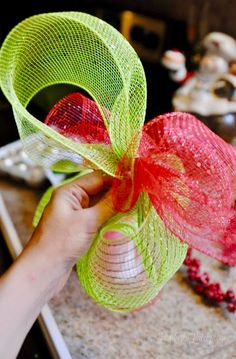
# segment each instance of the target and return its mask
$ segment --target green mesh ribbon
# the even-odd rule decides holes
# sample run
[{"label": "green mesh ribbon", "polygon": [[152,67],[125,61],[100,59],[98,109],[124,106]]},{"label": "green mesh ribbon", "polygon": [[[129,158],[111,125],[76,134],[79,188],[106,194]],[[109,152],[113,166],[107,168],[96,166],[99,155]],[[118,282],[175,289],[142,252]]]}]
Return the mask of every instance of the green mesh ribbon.
[{"label": "green mesh ribbon", "polygon": [[[118,162],[127,152],[130,158],[134,157],[138,146],[146,108],[146,82],[143,67],[135,51],[118,31],[103,21],[87,14],[75,12],[63,12],[38,15],[27,19],[19,24],[9,33],[2,46],[0,54],[0,74],[1,88],[11,104],[23,146],[28,155],[39,165],[67,173],[81,170],[89,163],[89,168],[98,168],[115,177]],[[129,213],[123,214],[119,213],[106,223],[98,234],[89,250],[79,261],[77,266],[80,282],[90,296],[100,304],[114,311],[129,311],[142,307],[153,299],[164,285],[178,269],[185,258],[187,247],[168,230],[153,207],[148,196],[144,192]],[[71,84],[83,89],[94,99],[101,113],[111,141],[111,145],[78,143],[60,134],[40,121],[27,111],[26,107],[34,96],[41,90],[53,84]],[[50,199],[50,190],[42,200],[37,216],[38,221],[45,204]]]}]

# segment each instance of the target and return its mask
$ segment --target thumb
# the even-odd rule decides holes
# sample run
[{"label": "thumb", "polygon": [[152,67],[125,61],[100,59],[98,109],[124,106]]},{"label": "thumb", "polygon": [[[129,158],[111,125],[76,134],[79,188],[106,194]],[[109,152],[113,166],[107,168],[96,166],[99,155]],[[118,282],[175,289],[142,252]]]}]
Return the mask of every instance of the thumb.
[{"label": "thumb", "polygon": [[111,190],[109,190],[94,206],[86,209],[84,210],[89,212],[88,218],[91,226],[91,223],[94,227],[93,228],[94,231],[98,231],[101,226],[110,218],[116,213],[114,209],[113,208],[112,197]]}]

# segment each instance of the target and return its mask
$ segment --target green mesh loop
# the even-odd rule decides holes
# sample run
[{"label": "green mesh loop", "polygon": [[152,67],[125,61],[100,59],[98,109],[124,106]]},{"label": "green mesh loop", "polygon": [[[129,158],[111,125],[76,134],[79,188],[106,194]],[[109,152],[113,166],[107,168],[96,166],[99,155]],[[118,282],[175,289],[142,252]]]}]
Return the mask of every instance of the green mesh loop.
[{"label": "green mesh loop", "polygon": [[[1,86],[4,93],[13,107],[18,129],[25,146],[31,146],[33,141],[48,143],[47,136],[53,138],[61,150],[70,149],[79,154],[84,156],[93,162],[94,158],[90,147],[76,145],[69,140],[57,134],[39,121],[24,109],[32,98],[42,89],[50,85],[62,83],[71,84],[82,88],[88,92],[96,102],[99,107],[110,135],[115,153],[119,156],[123,154],[132,138],[142,126],[145,117],[146,99],[146,84],[144,71],[140,61],[134,50],[118,31],[98,18],[83,13],[69,12],[37,15],[29,18],[16,26],[7,37],[2,46],[0,57],[0,72]],[[108,173],[112,172],[104,157],[95,163]],[[31,156],[36,162],[45,166],[39,157],[32,152]],[[106,110],[110,113],[109,119]]]},{"label": "green mesh loop", "polygon": [[[143,67],[136,53],[120,33],[102,20],[84,13],[72,12],[63,12],[38,15],[28,18],[16,26],[9,34],[5,40],[0,51],[0,83],[3,91],[12,106],[18,129],[25,151],[39,165],[66,172],[80,170],[89,164],[90,168],[98,168],[115,177],[118,161],[124,153],[132,158],[135,156],[145,115],[146,103],[146,82]],[[168,231],[152,206],[147,196],[142,194],[133,210],[127,214],[118,214],[108,221],[94,240],[91,247],[78,263],[77,268],[81,283],[89,295],[103,306],[115,311],[131,311],[144,305],[153,299],[166,282],[178,269],[185,258],[187,246],[183,244]],[[32,98],[42,89],[53,84],[72,84],[87,91],[97,104],[101,112],[113,146],[98,144],[85,144],[77,143],[61,135],[35,118],[26,108]],[[34,224],[37,224],[45,206],[51,198],[52,188],[45,193],[36,212]]]},{"label": "green mesh loop", "polygon": [[[83,256],[77,264],[77,271],[82,285],[89,295],[98,303],[110,310],[120,312],[127,312],[132,311],[146,305],[154,299],[165,284],[181,266],[186,256],[188,246],[180,241],[173,235],[169,232],[151,204],[147,196],[143,194],[140,198],[135,208],[128,214],[118,214],[109,220],[102,229],[94,241],[88,253]],[[111,239],[111,232],[117,234],[119,238]]]}]

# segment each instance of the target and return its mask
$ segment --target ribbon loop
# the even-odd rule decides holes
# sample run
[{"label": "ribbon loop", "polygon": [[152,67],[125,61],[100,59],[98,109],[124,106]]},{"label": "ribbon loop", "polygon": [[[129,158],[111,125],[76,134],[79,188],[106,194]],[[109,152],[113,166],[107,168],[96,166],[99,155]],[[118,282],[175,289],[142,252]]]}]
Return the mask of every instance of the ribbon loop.
[{"label": "ribbon loop", "polygon": [[232,248],[232,240],[235,244],[235,228],[231,224],[236,215],[234,206],[236,195],[235,191],[236,179],[235,174],[236,168],[235,149],[226,143],[213,133],[202,123],[190,114],[178,113],[171,113],[157,118],[149,122],[144,128],[144,135],[141,140],[138,154],[143,159],[140,168],[144,174],[139,176],[139,181],[141,178],[143,190],[147,192],[157,212],[170,230],[179,238],[195,248],[224,262],[236,265],[236,253],[227,249],[228,247]]}]

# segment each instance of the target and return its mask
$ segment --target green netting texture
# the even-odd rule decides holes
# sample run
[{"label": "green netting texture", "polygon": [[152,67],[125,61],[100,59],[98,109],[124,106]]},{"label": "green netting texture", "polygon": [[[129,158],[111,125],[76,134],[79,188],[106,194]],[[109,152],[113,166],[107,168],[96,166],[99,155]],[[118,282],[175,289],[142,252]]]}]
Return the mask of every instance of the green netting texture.
[{"label": "green netting texture", "polygon": [[[1,87],[13,107],[18,128],[25,147],[39,146],[40,151],[45,144],[44,156],[38,156],[36,152],[31,153],[31,157],[44,166],[50,166],[56,162],[55,149],[53,155],[49,154],[53,149],[58,148],[59,155],[58,160],[62,158],[62,152],[66,149],[67,158],[77,163],[76,153],[84,154],[92,161],[96,163],[96,146],[82,147],[62,138],[27,112],[26,107],[35,94],[47,86],[61,83],[72,84],[84,89],[89,93],[99,106],[110,135],[115,153],[119,156],[125,151],[127,144],[142,125],[144,120],[146,103],[146,83],[143,68],[138,57],[133,49],[117,30],[95,17],[82,13],[68,12],[62,13],[43,14],[29,18],[16,26],[7,37],[1,49],[0,68]],[[110,169],[110,163],[104,150],[104,158],[99,158],[99,166],[103,166],[104,171],[114,174],[114,167]],[[109,110],[109,119],[107,114]]]},{"label": "green netting texture", "polygon": [[[37,164],[63,172],[76,172],[86,167],[102,169],[105,173],[115,176],[118,162],[124,154],[131,158],[135,156],[145,115],[146,105],[146,82],[143,67],[135,51],[118,31],[103,21],[87,14],[75,12],[64,12],[37,15],[23,21],[12,30],[3,43],[0,53],[0,83],[3,91],[12,106],[19,133],[25,150]],[[132,211],[127,214],[118,214],[103,227],[89,250],[79,262],[77,268],[81,283],[89,295],[102,305],[112,310],[121,311],[130,311],[143,306],[152,300],[170,277],[178,270],[186,254],[187,246],[182,243],[167,230],[147,196],[142,194]],[[111,141],[111,145],[101,144],[84,144],[65,137],[38,120],[27,110],[27,106],[33,97],[41,90],[53,84],[72,84],[87,91],[96,103],[101,113]],[[51,189],[41,202],[37,215],[36,222],[50,197]]]}]

